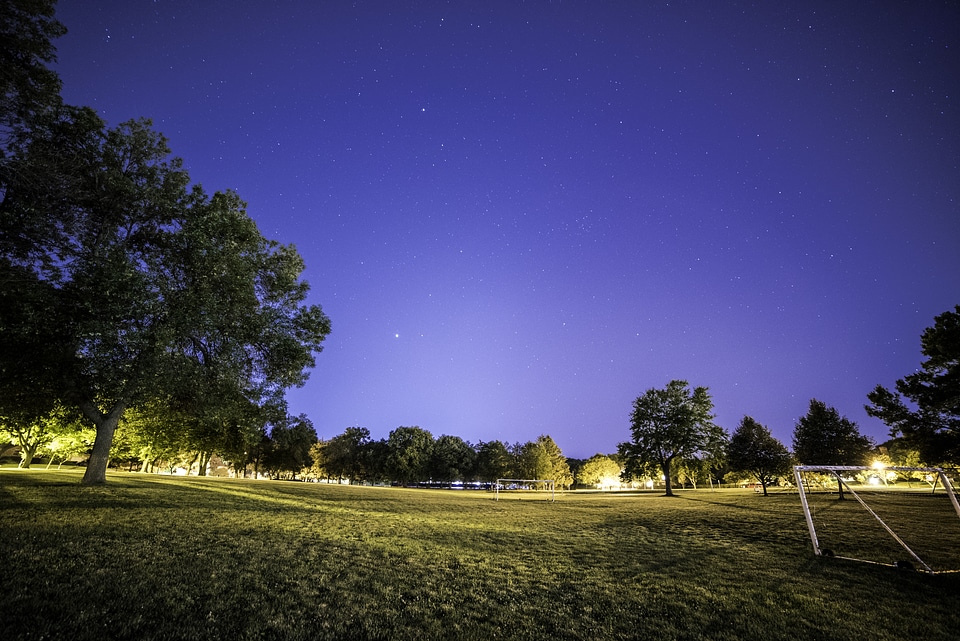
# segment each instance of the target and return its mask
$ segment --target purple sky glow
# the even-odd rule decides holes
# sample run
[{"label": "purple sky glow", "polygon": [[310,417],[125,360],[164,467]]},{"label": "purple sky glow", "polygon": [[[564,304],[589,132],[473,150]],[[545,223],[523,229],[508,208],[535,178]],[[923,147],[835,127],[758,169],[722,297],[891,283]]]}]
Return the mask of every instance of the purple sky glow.
[{"label": "purple sky glow", "polygon": [[149,116],[206,191],[238,190],[265,236],[296,245],[306,262],[312,297],[332,318],[333,331],[307,385],[290,393],[291,412],[308,414],[323,439],[360,425],[380,439],[402,424],[476,441],[526,441],[549,433],[568,456],[585,458],[628,440],[632,399],[677,377],[711,388],[719,424],[731,432],[748,413],[789,446],[795,421],[816,397],[858,423],[865,434],[884,441],[887,427],[864,413],[866,394],[878,383],[888,386],[920,365],[920,332],[960,299],[960,4],[948,1],[858,2],[672,2],[522,1],[390,2],[194,0],[60,0],[57,15],[70,32],[57,42],[65,99],[95,108],[111,124]]}]

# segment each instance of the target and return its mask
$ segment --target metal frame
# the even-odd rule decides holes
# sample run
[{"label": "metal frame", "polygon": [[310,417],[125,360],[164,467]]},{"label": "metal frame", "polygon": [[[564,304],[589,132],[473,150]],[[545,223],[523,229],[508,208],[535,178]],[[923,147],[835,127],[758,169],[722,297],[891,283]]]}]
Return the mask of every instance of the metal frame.
[{"label": "metal frame", "polygon": [[[894,540],[904,548],[916,562],[920,564],[925,572],[932,574],[938,573],[931,569],[863,500],[841,477],[840,472],[847,471],[867,471],[924,472],[936,473],[953,506],[956,513],[960,518],[960,506],[949,479],[942,468],[932,467],[885,467],[877,470],[871,466],[806,466],[794,466],[794,473],[805,517],[815,554],[823,557],[823,551],[820,547],[814,523],[807,499],[807,491],[802,476],[802,472],[827,472],[836,477],[838,483],[842,484],[867,512],[873,516]],[[851,560],[882,565],[896,565],[879,563],[846,557],[837,557]],[[945,572],[956,572],[960,570],[949,570]]]}]

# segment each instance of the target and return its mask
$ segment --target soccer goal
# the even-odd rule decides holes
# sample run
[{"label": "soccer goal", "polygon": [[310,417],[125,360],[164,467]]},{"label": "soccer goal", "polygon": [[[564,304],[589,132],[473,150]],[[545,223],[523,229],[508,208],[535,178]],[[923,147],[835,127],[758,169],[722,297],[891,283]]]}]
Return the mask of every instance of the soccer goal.
[{"label": "soccer goal", "polygon": [[[920,569],[931,574],[960,571],[960,506],[945,469],[928,467],[794,466],[794,474],[815,555],[890,566],[905,569]],[[848,494],[851,500],[837,500]]]},{"label": "soccer goal", "polygon": [[555,480],[549,479],[497,479],[494,486],[495,500],[499,500],[501,493],[518,491],[529,492],[549,492],[549,498],[544,499],[555,503]]}]

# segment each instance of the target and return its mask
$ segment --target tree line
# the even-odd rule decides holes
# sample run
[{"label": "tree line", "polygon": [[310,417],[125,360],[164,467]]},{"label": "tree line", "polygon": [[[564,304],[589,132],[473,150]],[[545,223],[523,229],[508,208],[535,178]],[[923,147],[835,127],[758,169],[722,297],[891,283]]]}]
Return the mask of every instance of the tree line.
[{"label": "tree line", "polygon": [[419,427],[401,427],[392,430],[386,439],[373,440],[365,427],[351,427],[331,439],[318,441],[312,448],[313,464],[306,474],[319,478],[353,482],[444,485],[474,482],[491,483],[501,478],[552,479],[560,486],[570,487],[574,481],[567,459],[551,436],[543,435],[532,441],[510,445],[498,440],[471,444],[458,436],[444,435],[434,438],[430,432]]}]

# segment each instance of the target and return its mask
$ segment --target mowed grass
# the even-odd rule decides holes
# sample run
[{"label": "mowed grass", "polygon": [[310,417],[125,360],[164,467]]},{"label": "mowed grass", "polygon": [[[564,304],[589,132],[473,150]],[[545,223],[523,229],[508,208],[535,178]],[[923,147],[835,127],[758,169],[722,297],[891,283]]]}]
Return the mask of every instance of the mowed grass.
[{"label": "mowed grass", "polygon": [[[956,639],[960,626],[960,574],[927,574],[814,556],[797,494],[787,493],[765,497],[739,490],[682,492],[679,497],[566,493],[550,504],[539,495],[509,495],[497,502],[483,492],[440,491],[113,474],[104,488],[81,488],[77,472],[2,470],[0,480],[0,639],[532,639],[674,639],[853,640]],[[954,555],[960,547],[960,523],[946,499],[928,499],[938,537]],[[824,520],[839,509],[825,503],[816,510]]]}]

